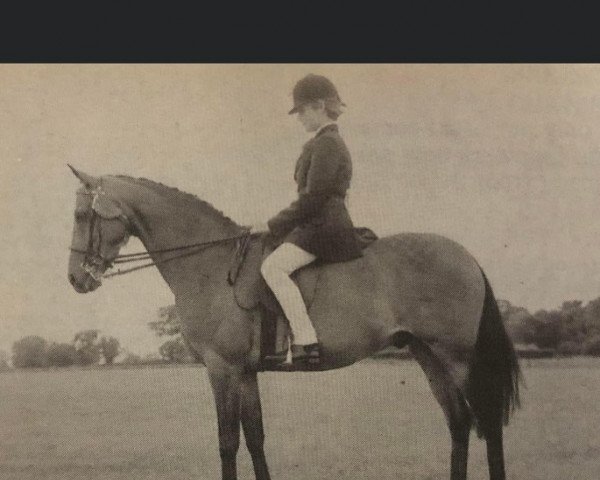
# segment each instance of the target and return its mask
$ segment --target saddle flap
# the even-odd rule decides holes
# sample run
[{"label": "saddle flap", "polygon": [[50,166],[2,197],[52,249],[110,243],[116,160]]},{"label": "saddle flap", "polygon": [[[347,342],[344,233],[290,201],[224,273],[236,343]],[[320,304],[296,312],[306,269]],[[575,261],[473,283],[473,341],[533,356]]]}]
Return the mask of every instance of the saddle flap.
[{"label": "saddle flap", "polygon": [[[258,315],[261,321],[257,327],[260,341],[256,343],[257,356],[262,359],[267,355],[277,354],[287,349],[290,335],[290,328],[278,302],[263,278],[260,269],[264,258],[271,253],[275,246],[261,236],[247,236],[238,245],[228,275],[228,281],[233,287],[236,301],[242,309],[251,310],[258,307],[262,307]],[[292,274],[292,278],[297,284],[307,308],[310,308],[314,298],[323,264],[318,261],[300,269]],[[378,238],[370,229],[356,229],[356,234],[363,249]],[[263,365],[261,369],[281,371],[281,366],[276,367]]]},{"label": "saddle flap", "polygon": [[[238,245],[234,260],[228,274],[228,281],[233,286],[236,300],[240,308],[251,309],[261,303],[269,310],[281,313],[279,305],[263,278],[260,271],[263,259],[276,247],[263,236],[248,235]],[[297,283],[307,307],[311,305],[318,280],[318,276],[322,263],[318,261],[293,273],[292,277]],[[379,238],[374,232],[367,228],[355,228],[355,233],[363,250]]]},{"label": "saddle flap", "polygon": [[[265,244],[261,238],[252,238],[245,250],[245,254],[241,260],[241,265],[234,264],[229,274],[229,279],[231,284],[233,270],[237,272],[233,285],[235,298],[240,307],[246,309],[252,309],[261,303],[266,309],[281,315],[281,309],[274,295],[264,280],[260,271],[263,260],[273,249],[273,245]],[[293,273],[291,278],[297,283],[307,307],[311,305],[317,283],[320,266],[315,264],[303,268]]]}]

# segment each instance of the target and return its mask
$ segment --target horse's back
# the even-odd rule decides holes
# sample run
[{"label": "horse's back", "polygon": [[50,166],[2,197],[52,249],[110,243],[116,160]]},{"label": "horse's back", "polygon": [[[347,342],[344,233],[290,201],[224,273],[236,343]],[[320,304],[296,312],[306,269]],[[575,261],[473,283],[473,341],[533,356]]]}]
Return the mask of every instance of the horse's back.
[{"label": "horse's back", "polygon": [[448,300],[454,299],[457,295],[462,298],[472,294],[475,289],[483,301],[484,286],[480,268],[474,257],[460,244],[441,235],[425,233],[402,233],[381,238],[372,244],[365,252],[366,261],[376,264],[380,271],[392,276],[388,280],[396,279],[395,283],[400,282],[403,287],[407,285],[421,292],[420,296],[426,296],[428,290],[432,295],[440,294]]},{"label": "horse's back", "polygon": [[446,301],[460,300],[474,293],[483,301],[484,287],[480,268],[473,256],[461,244],[440,235],[425,233],[402,233],[383,237],[375,241],[363,251],[363,257],[349,262],[323,265],[321,275],[331,276],[344,283],[353,280],[358,291],[371,290],[374,281],[382,285],[388,293],[398,295],[398,290],[417,293],[419,298],[426,298],[439,295]]},{"label": "horse's back", "polygon": [[[450,239],[435,234],[403,233],[380,238],[365,249],[363,257],[349,262],[329,264],[322,267],[310,312],[320,337],[330,344],[334,350],[354,350],[357,355],[366,349],[384,347],[391,333],[401,330],[409,332],[431,344],[447,344],[459,350],[469,350],[475,343],[485,292],[481,271],[476,261],[465,248]],[[355,346],[348,347],[353,341]]]}]

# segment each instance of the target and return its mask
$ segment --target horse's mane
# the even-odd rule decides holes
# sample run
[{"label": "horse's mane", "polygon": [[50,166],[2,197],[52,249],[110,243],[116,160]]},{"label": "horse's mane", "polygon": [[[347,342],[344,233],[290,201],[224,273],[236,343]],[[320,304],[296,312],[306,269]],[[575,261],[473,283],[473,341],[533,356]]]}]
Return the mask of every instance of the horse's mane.
[{"label": "horse's mane", "polygon": [[136,178],[126,175],[107,175],[109,176],[137,184],[140,184],[153,190],[162,196],[172,197],[175,196],[177,200],[185,202],[191,208],[201,209],[208,212],[223,221],[225,226],[232,226],[239,227],[239,225],[229,217],[208,202],[201,199],[195,195],[182,191],[175,187],[171,187],[149,179],[141,177]]}]

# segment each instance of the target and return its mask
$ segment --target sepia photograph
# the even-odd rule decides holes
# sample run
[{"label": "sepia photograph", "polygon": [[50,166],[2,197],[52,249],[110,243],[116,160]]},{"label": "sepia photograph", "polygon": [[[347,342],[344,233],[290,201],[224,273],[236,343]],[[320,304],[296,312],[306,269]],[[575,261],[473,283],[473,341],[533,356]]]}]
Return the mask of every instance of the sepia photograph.
[{"label": "sepia photograph", "polygon": [[25,63],[0,65],[0,222],[3,241],[0,264],[0,480],[310,480],[443,480],[594,480],[600,477],[600,217],[600,64],[393,64]]}]

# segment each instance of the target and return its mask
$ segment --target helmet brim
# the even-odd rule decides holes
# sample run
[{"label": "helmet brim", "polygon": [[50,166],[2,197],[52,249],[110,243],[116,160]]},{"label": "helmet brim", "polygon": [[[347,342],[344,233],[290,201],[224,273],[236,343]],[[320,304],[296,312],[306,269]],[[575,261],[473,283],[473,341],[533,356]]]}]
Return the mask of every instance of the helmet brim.
[{"label": "helmet brim", "polygon": [[[302,106],[306,104],[307,103],[302,103],[297,105],[296,105],[287,113],[290,115],[298,112],[298,111]],[[346,108],[346,104],[345,103],[340,101],[340,105],[345,108]]]}]

